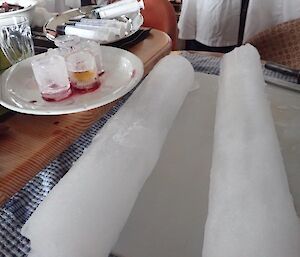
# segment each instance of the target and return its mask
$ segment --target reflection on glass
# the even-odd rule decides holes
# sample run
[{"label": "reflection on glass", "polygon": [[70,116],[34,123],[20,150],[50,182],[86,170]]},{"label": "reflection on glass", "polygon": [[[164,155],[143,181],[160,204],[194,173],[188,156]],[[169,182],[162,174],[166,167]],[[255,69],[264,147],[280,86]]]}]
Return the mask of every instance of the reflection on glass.
[{"label": "reflection on glass", "polygon": [[[0,46],[3,53],[10,64],[14,64],[22,60],[34,55],[34,47],[29,22],[27,18],[22,16],[16,16],[10,17],[0,18]],[[2,56],[1,58],[1,63],[2,63],[2,57],[5,60]]]}]

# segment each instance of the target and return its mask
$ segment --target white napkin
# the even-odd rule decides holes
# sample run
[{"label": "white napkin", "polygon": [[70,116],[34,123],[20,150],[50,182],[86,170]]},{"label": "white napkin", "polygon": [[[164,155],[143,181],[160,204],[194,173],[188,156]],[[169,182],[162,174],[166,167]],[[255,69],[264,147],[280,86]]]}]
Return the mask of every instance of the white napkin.
[{"label": "white napkin", "polygon": [[289,188],[279,145],[274,126],[269,104],[264,93],[265,88],[259,55],[256,49],[248,44],[236,49],[232,52],[224,56],[219,85],[215,126],[213,158],[211,171],[210,184],[209,207],[205,231],[203,250],[203,257],[256,257],[260,256],[267,257],[300,257],[300,226],[299,219],[296,214]]},{"label": "white napkin", "polygon": [[160,61],[120,110],[108,122],[101,130],[81,157],[44,200],[26,223],[22,229],[22,234],[31,239],[31,251],[29,256],[48,257],[94,257],[107,257],[118,237],[128,217],[141,188],[147,178],[151,173],[159,157],[162,146],[173,121],[189,90],[193,83],[194,77],[193,68],[187,60],[180,56],[167,56]]}]

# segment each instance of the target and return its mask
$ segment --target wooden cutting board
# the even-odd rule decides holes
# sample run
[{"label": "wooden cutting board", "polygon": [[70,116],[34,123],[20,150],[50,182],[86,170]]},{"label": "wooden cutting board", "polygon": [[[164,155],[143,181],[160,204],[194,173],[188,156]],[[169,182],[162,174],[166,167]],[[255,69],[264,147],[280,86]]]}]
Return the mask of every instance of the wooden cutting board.
[{"label": "wooden cutting board", "polygon": [[[1,124],[10,128],[7,132],[0,134],[0,206],[10,197],[19,190],[36,174],[64,150],[84,131],[92,124],[106,113],[116,103],[114,102],[102,107],[87,111],[74,114],[55,116],[40,116],[21,114],[16,114],[1,123]],[[149,36],[145,40],[130,48],[129,50],[140,58],[144,64],[144,75],[148,74],[153,67],[161,58],[170,53],[171,49],[171,41],[168,35],[158,30],[152,29]]]}]

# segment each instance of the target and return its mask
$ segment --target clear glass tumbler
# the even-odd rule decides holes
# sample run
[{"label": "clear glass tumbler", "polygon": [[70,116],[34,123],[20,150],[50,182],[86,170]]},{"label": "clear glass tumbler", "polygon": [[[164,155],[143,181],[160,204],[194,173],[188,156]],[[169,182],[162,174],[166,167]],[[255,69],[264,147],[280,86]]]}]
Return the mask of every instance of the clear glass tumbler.
[{"label": "clear glass tumbler", "polygon": [[96,62],[97,69],[99,74],[102,74],[104,71],[101,49],[100,44],[94,41],[84,39],[80,39],[78,36],[72,35],[62,35],[64,36],[59,36],[55,38],[55,45],[59,48],[53,49],[49,49],[48,51],[51,55],[51,53],[58,54],[66,58],[67,58],[67,56],[75,52],[82,51],[87,51],[91,53],[94,57]]},{"label": "clear glass tumbler", "polygon": [[79,46],[79,49],[84,50],[89,52],[94,56],[96,63],[97,70],[99,75],[101,75],[103,72],[104,74],[104,67],[103,63],[102,52],[100,44],[94,41],[88,40],[82,40]]},{"label": "clear glass tumbler", "polygon": [[75,91],[84,93],[85,92],[89,92],[94,90],[100,87],[100,82],[96,64],[95,57],[88,51],[84,50],[80,50],[71,54],[66,57],[67,68],[69,73],[69,77],[71,82],[72,89]]},{"label": "clear glass tumbler", "polygon": [[65,60],[62,56],[56,55],[47,56],[33,60],[31,63],[35,78],[37,82],[42,96],[44,100],[51,101],[59,101],[64,99],[68,97],[72,93],[68,76],[68,73],[66,65]]},{"label": "clear glass tumbler", "polygon": [[55,44],[58,48],[54,49],[56,50],[60,53],[59,54],[65,57],[75,51],[77,45],[79,45],[81,41],[80,37],[73,35],[63,35],[55,38],[54,42]]},{"label": "clear glass tumbler", "polygon": [[7,59],[11,63],[9,64],[14,64],[22,60],[34,55],[34,47],[31,33],[31,29],[27,18],[23,16],[13,16],[11,17],[0,18],[0,46],[2,51]]}]

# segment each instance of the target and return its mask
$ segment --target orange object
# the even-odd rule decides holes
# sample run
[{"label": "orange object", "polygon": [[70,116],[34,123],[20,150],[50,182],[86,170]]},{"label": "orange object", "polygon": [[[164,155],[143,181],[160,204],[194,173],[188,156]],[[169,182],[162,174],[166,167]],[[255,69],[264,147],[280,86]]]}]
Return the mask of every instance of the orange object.
[{"label": "orange object", "polygon": [[167,0],[144,0],[145,9],[141,10],[141,14],[143,15],[144,19],[143,26],[157,29],[165,32],[169,35],[172,40],[172,49],[174,50],[176,49],[177,31],[177,20],[175,10],[172,4]]}]

